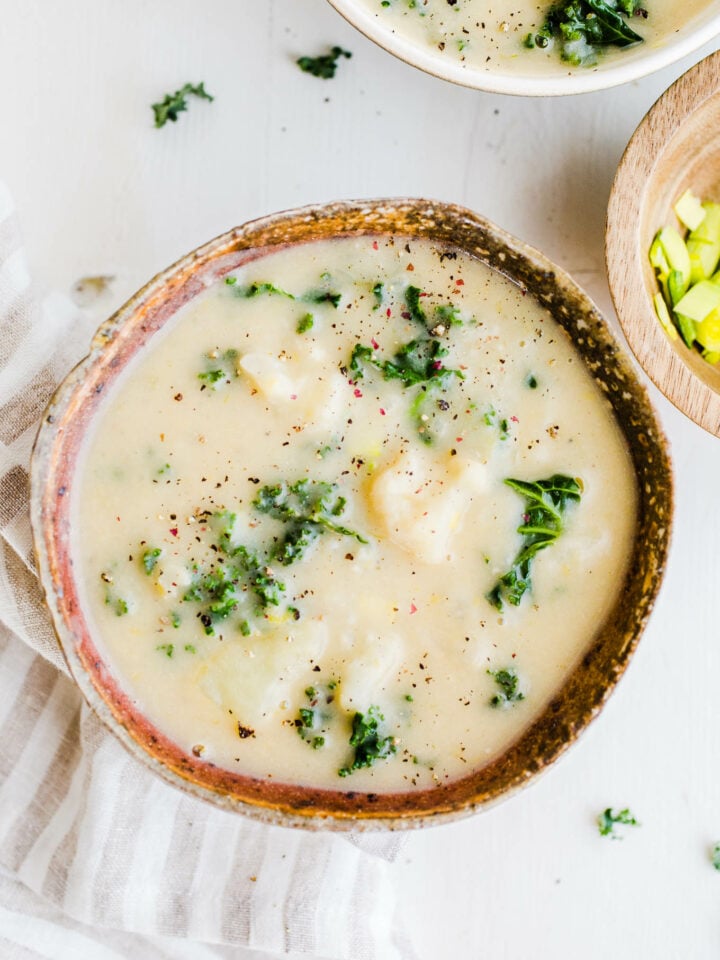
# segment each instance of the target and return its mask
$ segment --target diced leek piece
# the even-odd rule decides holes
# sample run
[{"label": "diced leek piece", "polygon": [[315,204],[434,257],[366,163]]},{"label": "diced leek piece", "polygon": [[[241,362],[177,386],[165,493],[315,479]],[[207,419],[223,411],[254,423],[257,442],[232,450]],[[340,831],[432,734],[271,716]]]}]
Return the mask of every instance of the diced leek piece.
[{"label": "diced leek piece", "polygon": [[695,322],[690,318],[684,315],[675,312],[676,319],[683,341],[688,347],[692,347],[695,339]]},{"label": "diced leek piece", "polygon": [[676,215],[682,224],[690,231],[696,230],[706,216],[706,212],[699,198],[688,189],[682,195],[678,200],[673,208]]},{"label": "diced leek piece", "polygon": [[662,294],[658,292],[654,296],[653,300],[656,313],[661,324],[672,341],[678,339],[678,332],[672,321],[669,311]]},{"label": "diced leek piece", "polygon": [[650,247],[649,255],[650,263],[658,272],[662,279],[668,275],[671,269],[666,257],[663,247],[659,240],[659,233]]},{"label": "diced leek piece", "polygon": [[689,278],[689,274],[684,275],[678,270],[672,270],[668,276],[666,283],[666,287],[670,303],[674,306],[682,299],[688,288]]},{"label": "diced leek piece", "polygon": [[709,278],[717,268],[720,257],[720,205],[713,203],[702,204],[706,215],[698,227],[690,233],[686,242],[691,264],[691,284]]},{"label": "diced leek piece", "polygon": [[679,302],[674,305],[675,313],[684,315],[697,322],[701,321],[720,306],[720,286],[704,279],[692,286]]},{"label": "diced leek piece", "polygon": [[660,232],[657,239],[662,247],[671,270],[681,273],[685,289],[689,286],[691,269],[690,257],[687,246],[678,232],[672,227],[665,227]]},{"label": "diced leek piece", "polygon": [[695,333],[696,339],[705,350],[712,352],[716,352],[720,351],[720,309],[715,309],[700,322],[696,324]]}]

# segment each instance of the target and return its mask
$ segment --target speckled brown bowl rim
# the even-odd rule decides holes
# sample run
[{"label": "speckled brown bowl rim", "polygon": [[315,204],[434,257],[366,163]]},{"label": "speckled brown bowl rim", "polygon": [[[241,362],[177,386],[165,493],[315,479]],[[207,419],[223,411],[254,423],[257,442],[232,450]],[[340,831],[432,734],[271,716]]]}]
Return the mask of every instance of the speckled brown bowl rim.
[{"label": "speckled brown bowl rim", "polygon": [[[31,515],[40,575],[59,641],[72,674],[92,708],[136,758],[188,793],[269,823],[336,830],[415,827],[464,816],[512,794],[555,761],[598,713],[629,662],[654,603],[666,562],[672,509],[672,476],[666,444],[645,392],[594,305],[573,281],[541,254],[465,208],[429,200],[383,199],[338,202],[275,214],[234,229],[204,245],[152,280],[97,331],[89,356],[74,369],[55,394],[44,415],[34,449],[32,465]],[[387,235],[430,239],[442,247],[463,251],[505,274],[538,299],[564,327],[612,407],[627,441],[638,479],[639,505],[633,554],[614,609],[558,693],[540,715],[502,756],[458,781],[412,792],[378,793],[317,789],[239,775],[186,754],[148,722],[121,688],[100,657],[79,604],[70,545],[71,485],[82,440],[108,388],[133,356],[177,310],[213,282],[243,264],[292,244],[341,236]]]}]

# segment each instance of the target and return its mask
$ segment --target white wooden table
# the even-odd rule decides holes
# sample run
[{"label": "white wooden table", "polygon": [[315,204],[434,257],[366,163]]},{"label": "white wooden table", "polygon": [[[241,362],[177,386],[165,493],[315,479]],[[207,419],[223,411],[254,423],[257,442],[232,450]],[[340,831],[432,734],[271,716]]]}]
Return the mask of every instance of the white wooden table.
[{"label": "white wooden table", "polygon": [[[418,195],[464,203],[550,255],[584,286],[614,323],[603,262],[604,214],[614,170],[634,127],[664,88],[711,47],[659,75],[620,89],[572,98],[538,101],[480,94],[426,76],[392,58],[354,32],[323,0],[75,0],[4,2],[0,24],[0,174],[16,197],[34,276],[44,288],[69,291],[80,275],[114,274],[112,290],[93,306],[99,321],[158,270],[206,239],[260,214],[313,201],[369,196]],[[393,871],[415,947],[422,958],[631,960],[702,960],[720,957],[720,874],[712,869],[707,851],[720,836],[720,643],[717,627],[720,592],[720,441],[703,434],[650,388],[673,447],[677,484],[675,535],[664,588],[637,656],[603,715],[555,770],[511,801],[466,822],[413,834]],[[216,102],[195,102],[177,124],[155,131],[149,104],[185,83],[203,80]],[[300,73],[294,60],[337,43],[354,52],[328,83]],[[593,819],[607,805],[630,806],[643,824],[621,843],[600,838]]]}]

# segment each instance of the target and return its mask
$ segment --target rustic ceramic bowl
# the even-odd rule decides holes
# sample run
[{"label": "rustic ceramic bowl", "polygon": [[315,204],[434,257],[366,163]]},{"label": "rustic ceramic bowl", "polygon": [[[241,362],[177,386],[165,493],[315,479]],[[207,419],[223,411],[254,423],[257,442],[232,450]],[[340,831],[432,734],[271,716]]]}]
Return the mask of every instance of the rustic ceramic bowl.
[{"label": "rustic ceramic bowl", "polygon": [[[598,713],[629,661],[652,607],[665,565],[672,506],[672,480],[665,443],[646,395],[593,304],[565,274],[538,253],[467,210],[431,201],[402,199],[335,203],[278,214],[240,227],[206,244],[151,281],[96,333],[89,356],[68,376],[47,409],[35,446],[32,474],[32,516],[38,563],[58,637],[72,673],[91,706],[138,759],[187,792],[268,822],[335,829],[400,828],[417,826],[465,815],[512,793],[556,760]],[[150,723],[104,663],[79,602],[73,562],[70,500],[83,438],[118,376],[179,308],[217,279],[247,262],[287,245],[343,236],[388,235],[427,239],[461,250],[499,270],[548,307],[576,344],[577,350],[611,404],[632,455],[639,492],[636,538],[625,581],[618,585],[617,604],[552,702],[501,758],[455,782],[415,792],[377,794],[316,789],[249,778],[216,767],[182,751]]]},{"label": "rustic ceramic bowl", "polygon": [[687,188],[703,198],[720,202],[720,51],[694,66],[664,93],[642,121],[627,146],[613,184],[607,213],[606,256],[610,288],[618,316],[631,349],[652,380],[676,407],[711,433],[720,436],[720,370],[703,360],[699,353],[686,347],[680,338],[671,341],[659,322],[651,299],[659,288],[648,254],[653,238],[661,227],[672,224],[682,230],[673,212],[673,205]]},{"label": "rustic ceramic bowl", "polygon": [[[328,0],[344,18],[375,43],[405,62],[432,75],[462,85],[489,92],[528,96],[555,96],[588,92],[607,88],[639,79],[675,62],[694,51],[720,33],[720,2],[710,0],[705,10],[694,17],[675,33],[628,48],[618,57],[599,61],[596,67],[575,68],[557,59],[557,69],[533,68],[531,61],[526,60],[521,71],[514,69],[512,62],[499,62],[495,59],[480,68],[449,58],[429,44],[421,44],[399,32],[395,32],[381,15],[379,0],[377,15],[362,0]],[[509,4],[495,15],[498,22],[508,15]],[[518,56],[532,56],[532,51],[524,52],[518,40]]]}]

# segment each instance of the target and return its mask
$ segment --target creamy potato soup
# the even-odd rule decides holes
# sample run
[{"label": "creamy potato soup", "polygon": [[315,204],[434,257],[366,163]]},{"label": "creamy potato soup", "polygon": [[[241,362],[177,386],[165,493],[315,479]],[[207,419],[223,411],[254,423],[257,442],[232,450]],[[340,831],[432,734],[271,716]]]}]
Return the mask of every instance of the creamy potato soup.
[{"label": "creamy potato soup", "polygon": [[708,0],[605,0],[569,0],[559,3],[530,0],[497,0],[489,3],[484,0],[359,0],[361,4],[384,26],[414,43],[474,69],[496,70],[500,66],[512,67],[513,71],[533,73],[558,70],[559,65],[594,66],[601,58],[627,56],[627,52],[644,45],[659,46],[708,7]]},{"label": "creamy potato soup", "polygon": [[242,774],[333,789],[388,791],[422,789],[465,775],[501,753],[543,709],[595,635],[617,597],[631,547],[635,510],[634,474],[626,447],[608,406],[561,327],[528,294],[501,275],[458,251],[402,239],[368,237],[307,244],[260,258],[211,287],[180,311],[112,386],[86,443],[73,508],[83,601],[99,646],[121,684],[152,722],[186,752]]}]

